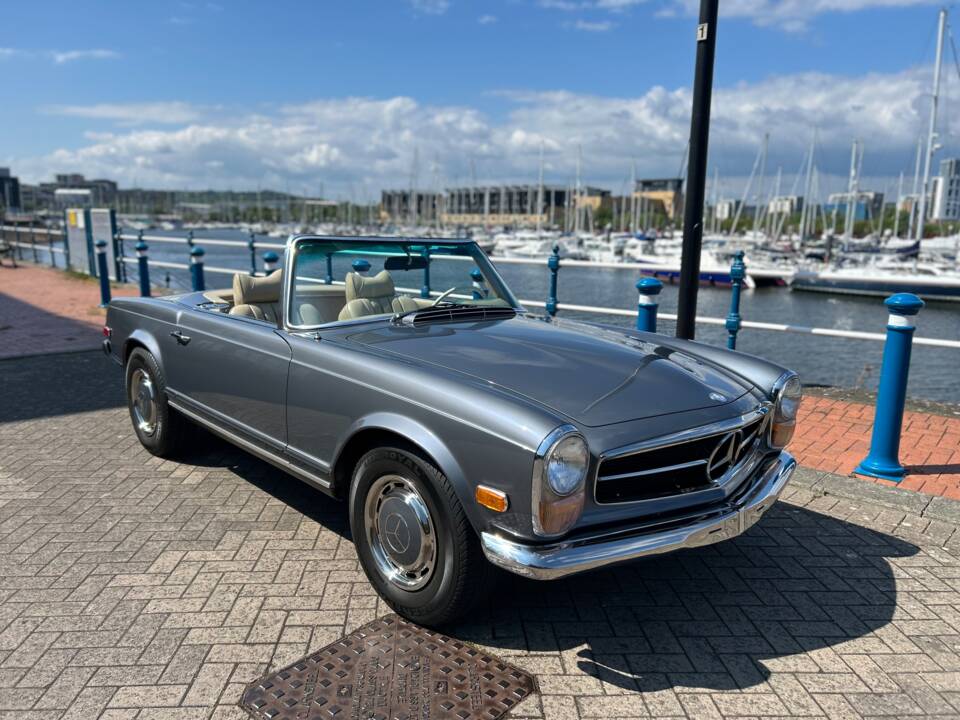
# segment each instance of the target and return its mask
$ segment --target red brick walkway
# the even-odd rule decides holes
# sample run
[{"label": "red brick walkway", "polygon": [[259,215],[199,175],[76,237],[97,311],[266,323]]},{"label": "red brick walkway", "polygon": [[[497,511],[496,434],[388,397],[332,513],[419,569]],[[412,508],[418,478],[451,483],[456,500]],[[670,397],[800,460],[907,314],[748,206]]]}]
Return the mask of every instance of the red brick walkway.
[{"label": "red brick walkway", "polygon": [[[803,400],[796,435],[790,448],[802,465],[844,475],[850,474],[868,452],[875,406],[807,395]],[[934,414],[907,411],[905,415],[901,443],[900,459],[909,472],[908,476],[897,485],[901,488],[920,491],[924,493],[960,499],[960,419]],[[885,481],[873,480],[882,484],[893,484]]]},{"label": "red brick walkway", "polygon": [[[60,270],[20,263],[16,269],[6,265],[0,269],[0,358],[46,353],[99,348],[104,310],[98,307],[100,300],[99,285],[94,279],[72,276]],[[113,295],[132,295],[137,293],[133,287],[113,288]]]}]

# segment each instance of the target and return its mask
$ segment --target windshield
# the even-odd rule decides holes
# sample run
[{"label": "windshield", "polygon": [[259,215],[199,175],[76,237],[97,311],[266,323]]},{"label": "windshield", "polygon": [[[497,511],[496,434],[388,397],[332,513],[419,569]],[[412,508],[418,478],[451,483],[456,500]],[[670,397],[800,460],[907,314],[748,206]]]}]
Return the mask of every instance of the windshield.
[{"label": "windshield", "polygon": [[310,328],[336,322],[395,315],[413,312],[438,304],[446,307],[469,306],[516,308],[520,307],[481,249],[475,243],[409,239],[387,240],[303,239],[296,242],[292,263],[293,280],[287,310],[291,327]]}]

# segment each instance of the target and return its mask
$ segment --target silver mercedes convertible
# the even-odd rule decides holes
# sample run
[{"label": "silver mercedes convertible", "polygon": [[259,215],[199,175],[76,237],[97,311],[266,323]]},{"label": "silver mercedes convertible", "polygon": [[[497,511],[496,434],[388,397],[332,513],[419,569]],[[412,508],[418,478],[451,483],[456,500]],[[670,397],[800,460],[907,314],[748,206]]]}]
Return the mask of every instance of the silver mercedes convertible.
[{"label": "silver mercedes convertible", "polygon": [[194,422],[328,494],[348,500],[352,534],[362,567],[379,593],[402,615],[427,625],[441,624],[461,616],[486,593],[492,565],[530,578],[551,579],[670,551],[715,543],[742,534],[774,504],[794,470],[796,462],[784,449],[793,434],[802,389],[796,374],[759,358],[707,345],[622,328],[533,315],[519,303],[481,249],[469,240],[297,237],[288,240],[282,269],[260,278],[238,273],[229,289],[154,298],[114,298],[107,311],[104,350],[123,367],[130,414],[139,441],[153,454],[172,457]]}]

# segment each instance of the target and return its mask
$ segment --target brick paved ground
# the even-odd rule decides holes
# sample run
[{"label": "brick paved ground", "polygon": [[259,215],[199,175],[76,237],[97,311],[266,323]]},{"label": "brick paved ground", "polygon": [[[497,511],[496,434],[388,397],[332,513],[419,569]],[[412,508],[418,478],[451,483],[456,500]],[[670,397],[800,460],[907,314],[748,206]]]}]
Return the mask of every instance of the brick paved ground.
[{"label": "brick paved ground", "polygon": [[[98,307],[100,302],[99,284],[93,279],[76,277],[59,270],[19,262],[16,269],[7,266],[0,268],[0,358],[42,353],[89,349],[99,347],[104,310]],[[130,286],[113,289],[114,295],[134,295],[136,290]]]},{"label": "brick paved ground", "polygon": [[[801,463],[825,471],[846,475],[851,473],[869,450],[875,406],[816,396],[808,394],[801,407],[797,434],[792,447]],[[947,417],[934,413],[906,411],[904,418],[900,458],[909,473],[898,487],[960,500],[960,417]]]},{"label": "brick paved ground", "polygon": [[[311,651],[386,611],[359,570],[348,534],[344,507],[260,462],[205,435],[183,464],[159,460],[143,452],[134,437],[120,396],[120,373],[97,353],[0,361],[0,718],[244,718],[236,704],[244,684]],[[744,717],[874,718],[916,716],[960,717],[960,536],[949,518],[957,506],[947,501],[807,471],[762,523],[735,541],[549,585],[507,578],[496,592],[494,604],[452,632],[534,672],[541,692],[514,710],[515,718]],[[877,504],[856,495],[862,489],[874,495]]]}]

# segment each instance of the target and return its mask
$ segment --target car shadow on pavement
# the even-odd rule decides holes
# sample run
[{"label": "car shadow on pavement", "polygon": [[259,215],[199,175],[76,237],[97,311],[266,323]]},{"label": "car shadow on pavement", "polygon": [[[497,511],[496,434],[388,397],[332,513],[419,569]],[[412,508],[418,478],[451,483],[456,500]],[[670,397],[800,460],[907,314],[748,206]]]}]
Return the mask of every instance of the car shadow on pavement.
[{"label": "car shadow on pavement", "polygon": [[781,502],[762,521],[742,537],[712,546],[682,551],[568,579],[546,583],[511,577],[504,578],[487,613],[473,622],[449,630],[462,640],[478,642],[494,652],[561,653],[564,674],[578,671],[625,690],[654,691],[677,687],[734,690],[756,686],[780,670],[820,672],[816,652],[858,639],[858,652],[895,652],[906,639],[890,622],[896,610],[897,580],[891,561],[917,555],[918,547],[883,533]]},{"label": "car shadow on pavement", "polygon": [[294,510],[344,538],[351,539],[346,503],[336,500],[310,485],[240,449],[195,424],[191,429],[191,441],[183,453],[177,458],[180,462],[202,468],[227,469],[257,488]]},{"label": "car shadow on pavement", "polygon": [[123,374],[119,367],[98,350],[51,354],[16,358],[0,359],[0,423],[36,419],[120,407],[124,405]]}]

